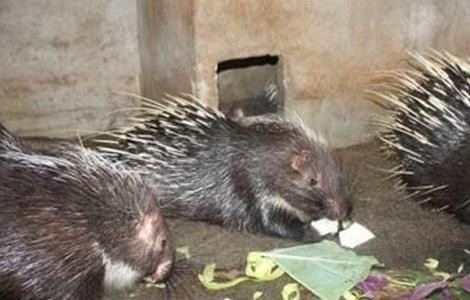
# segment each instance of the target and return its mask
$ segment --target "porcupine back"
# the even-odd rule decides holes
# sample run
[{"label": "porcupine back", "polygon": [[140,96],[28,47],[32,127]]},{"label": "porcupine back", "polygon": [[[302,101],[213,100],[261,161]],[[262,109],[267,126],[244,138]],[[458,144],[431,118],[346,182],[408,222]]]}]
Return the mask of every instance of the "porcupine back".
[{"label": "porcupine back", "polygon": [[407,73],[402,73],[398,78],[398,92],[386,95],[384,99],[388,100],[391,116],[382,122],[383,130],[380,137],[385,144],[384,148],[391,151],[398,159],[400,166],[395,171],[402,179],[406,185],[407,189],[423,203],[427,203],[439,209],[457,213],[460,218],[470,223],[470,211],[468,205],[470,197],[470,66],[467,61],[459,59],[447,53],[434,52],[426,56],[414,55],[413,62],[414,70]]},{"label": "porcupine back", "polygon": [[0,123],[0,151],[5,151],[10,150],[24,152],[28,152],[22,141],[17,137],[13,135]]},{"label": "porcupine back", "polygon": [[328,216],[334,219],[344,218],[348,213],[350,207],[342,172],[333,160],[325,143],[316,134],[310,134],[299,124],[274,116],[259,118],[254,122],[239,122],[227,118],[219,110],[209,108],[194,98],[169,97],[161,103],[144,99],[147,105],[144,110],[148,115],[133,119],[134,124],[114,135],[115,139],[100,140],[99,150],[146,172],[155,178],[161,192],[160,200],[164,202],[164,213],[217,223],[233,228],[301,239],[304,235],[303,225],[309,224],[309,220]]}]

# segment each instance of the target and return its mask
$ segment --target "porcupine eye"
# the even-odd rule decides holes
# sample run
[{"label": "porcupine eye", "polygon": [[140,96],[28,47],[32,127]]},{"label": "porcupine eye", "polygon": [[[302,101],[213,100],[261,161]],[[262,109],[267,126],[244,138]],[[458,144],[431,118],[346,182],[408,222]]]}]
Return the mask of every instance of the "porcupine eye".
[{"label": "porcupine eye", "polygon": [[318,184],[318,180],[317,179],[312,177],[310,180],[311,187],[312,186],[316,186]]}]

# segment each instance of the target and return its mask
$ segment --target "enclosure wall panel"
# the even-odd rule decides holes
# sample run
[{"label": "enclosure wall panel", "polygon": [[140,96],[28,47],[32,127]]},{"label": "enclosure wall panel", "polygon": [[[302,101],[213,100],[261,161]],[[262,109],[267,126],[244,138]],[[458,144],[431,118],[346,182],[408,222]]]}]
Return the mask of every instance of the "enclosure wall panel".
[{"label": "enclosure wall panel", "polygon": [[[188,76],[194,81],[191,88],[186,87],[184,91],[194,91],[206,102],[214,106],[218,105],[216,67],[219,62],[232,59],[266,55],[280,55],[283,64],[286,111],[296,111],[310,127],[324,131],[335,144],[342,145],[360,142],[372,136],[373,131],[369,125],[370,116],[378,111],[366,98],[365,89],[375,89],[376,78],[388,70],[403,68],[407,50],[423,51],[429,48],[444,49],[463,56],[470,54],[470,7],[467,0],[432,1],[426,0],[407,1],[371,0],[344,1],[340,0],[323,1],[301,0],[239,0],[235,1],[185,0],[185,7],[189,1],[193,3],[194,14],[189,18],[186,10],[176,11],[181,1],[154,1],[173,6],[171,22],[159,22],[159,26],[168,26],[170,31],[181,30],[179,36],[190,37],[193,33],[183,32],[188,28],[194,31],[194,42],[187,42],[195,51],[185,51],[184,63],[194,60],[195,73]],[[164,77],[175,73],[173,79],[166,77],[166,82],[154,80],[156,90],[146,94],[151,97],[160,95],[164,92],[179,92],[180,87],[174,84],[180,77],[180,72],[175,72],[173,63],[163,68],[153,68],[153,77]],[[163,48],[143,50],[154,51],[149,56],[166,55],[157,52],[173,50],[182,42],[168,37]],[[178,16],[182,20],[193,23],[179,29],[174,25]],[[187,74],[182,81],[189,80]],[[170,48],[167,43],[175,46]]]},{"label": "enclosure wall panel", "polygon": [[119,92],[139,93],[138,76],[140,69],[137,40],[136,6],[134,1],[120,0],[87,0],[73,1],[51,0],[38,1],[30,0],[19,1],[13,0],[1,0],[0,5],[0,44],[2,48],[0,56],[0,120],[16,133],[23,136],[66,138],[76,137],[78,128],[83,135],[92,131],[108,130],[116,125],[118,120],[113,111],[136,105],[137,101],[119,94]]}]

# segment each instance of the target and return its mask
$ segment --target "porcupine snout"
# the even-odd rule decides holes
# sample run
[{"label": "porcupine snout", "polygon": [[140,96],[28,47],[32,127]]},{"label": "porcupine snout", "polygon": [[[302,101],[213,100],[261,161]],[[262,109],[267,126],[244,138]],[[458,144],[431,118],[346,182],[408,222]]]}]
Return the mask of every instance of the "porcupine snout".
[{"label": "porcupine snout", "polygon": [[351,215],[352,211],[352,206],[350,201],[338,200],[331,198],[326,199],[326,204],[329,218],[335,220],[342,220],[346,219]]},{"label": "porcupine snout", "polygon": [[144,278],[146,282],[154,283],[162,281],[168,276],[173,266],[174,260],[174,247],[167,224],[160,214],[156,213],[153,213],[145,216],[139,229],[139,237],[146,245],[150,247],[149,250],[152,254],[150,258],[152,267],[148,271]]}]

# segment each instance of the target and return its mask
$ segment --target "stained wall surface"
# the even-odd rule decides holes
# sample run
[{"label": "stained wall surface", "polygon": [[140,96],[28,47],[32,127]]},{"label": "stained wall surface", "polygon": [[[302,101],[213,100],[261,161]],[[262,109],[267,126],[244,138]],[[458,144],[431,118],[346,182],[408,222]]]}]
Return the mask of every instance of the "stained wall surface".
[{"label": "stained wall surface", "polygon": [[366,89],[376,89],[377,78],[386,71],[403,67],[406,51],[423,51],[429,48],[443,49],[462,56],[470,55],[470,2],[463,0],[437,1],[422,0],[408,1],[368,0],[346,1],[339,0],[323,1],[301,0],[218,1],[198,0],[195,15],[197,86],[200,97],[215,105],[218,99],[215,76],[213,70],[218,61],[229,59],[269,54],[280,55],[282,62],[286,110],[300,115],[306,124],[323,132],[334,144],[341,145],[358,142],[368,138],[373,132],[369,121],[376,108],[367,100]]},{"label": "stained wall surface", "polygon": [[120,92],[139,93],[138,76],[140,69],[137,41],[136,5],[134,1],[120,0],[87,0],[73,1],[51,0],[38,1],[30,0],[19,1],[13,0],[1,0],[0,6],[0,120],[14,132],[23,136],[42,136],[58,138],[66,138],[75,137],[78,129],[81,134],[111,129],[118,120],[113,111],[138,104],[135,100],[121,95]]},{"label": "stained wall surface", "polygon": [[166,93],[176,94],[182,92],[191,92],[195,81],[195,75],[194,28],[194,2],[186,0],[175,1],[171,0],[139,0],[138,5],[138,17],[139,39],[140,57],[142,72],[141,81],[142,93],[154,99],[162,97]]},{"label": "stained wall surface", "polygon": [[431,48],[444,49],[463,57],[470,53],[470,2],[463,0],[395,0],[316,1],[312,0],[248,0],[226,1],[196,0],[140,0],[136,2],[123,0],[37,1],[28,0],[22,1],[5,0],[0,2],[0,119],[18,134],[29,136],[72,137],[77,128],[84,130],[105,130],[114,126],[117,120],[111,112],[139,103],[114,92],[125,91],[159,99],[165,93],[191,92],[213,106],[218,104],[216,67],[219,61],[270,54],[279,56],[286,111],[300,115],[308,126],[323,132],[338,146],[362,141],[370,137],[374,130],[369,126],[371,115],[378,111],[367,99],[365,90],[375,89],[378,76],[386,71],[404,67],[405,51],[421,51]]}]

